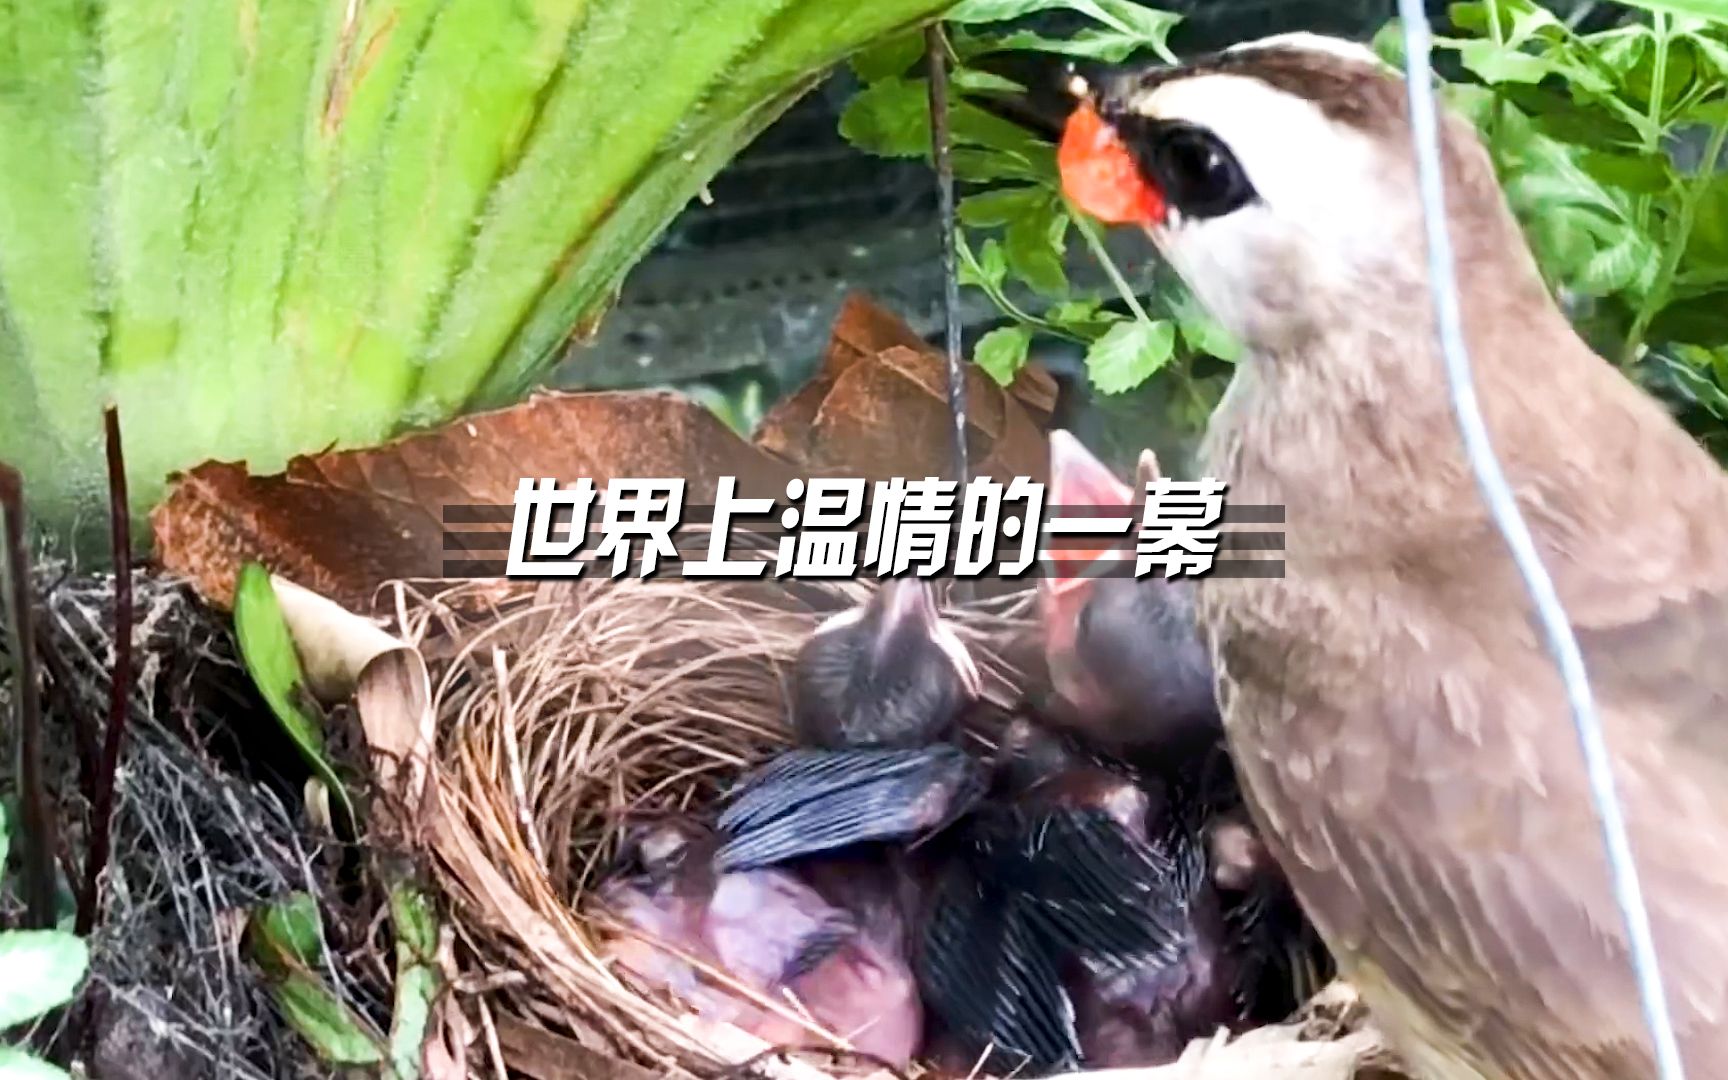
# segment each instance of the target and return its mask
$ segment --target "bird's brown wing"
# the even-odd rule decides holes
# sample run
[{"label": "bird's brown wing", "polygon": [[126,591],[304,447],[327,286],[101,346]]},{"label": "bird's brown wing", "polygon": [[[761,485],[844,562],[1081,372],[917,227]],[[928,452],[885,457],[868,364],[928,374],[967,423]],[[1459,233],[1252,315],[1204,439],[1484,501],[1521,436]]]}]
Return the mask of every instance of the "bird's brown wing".
[{"label": "bird's brown wing", "polygon": [[[1220,639],[1221,697],[1250,798],[1295,887],[1351,977],[1406,1046],[1437,1046],[1440,1058],[1516,1080],[1589,1080],[1650,1075],[1641,1019],[1577,744],[1559,683],[1534,628],[1518,628],[1490,644],[1471,628],[1412,605],[1382,625],[1363,607],[1361,635],[1295,638],[1260,622],[1223,620]],[[1722,703],[1728,683],[1728,656],[1714,646],[1727,627],[1724,592],[1693,591],[1639,611],[1624,596],[1578,597],[1573,611],[1613,750],[1671,996],[1693,1075],[1728,1075],[1728,919],[1728,787]]]}]

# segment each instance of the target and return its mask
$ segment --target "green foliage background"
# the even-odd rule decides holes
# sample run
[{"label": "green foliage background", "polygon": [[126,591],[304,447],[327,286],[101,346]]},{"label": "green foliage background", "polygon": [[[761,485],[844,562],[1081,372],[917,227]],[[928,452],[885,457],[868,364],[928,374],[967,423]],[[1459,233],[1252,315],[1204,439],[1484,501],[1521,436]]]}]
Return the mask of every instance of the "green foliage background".
[{"label": "green foliage background", "polygon": [[[1532,0],[1479,0],[1450,8],[1455,34],[1436,41],[1442,60],[1459,76],[1444,88],[1447,99],[1479,125],[1544,272],[1594,347],[1672,404],[1685,423],[1720,456],[1728,457],[1728,175],[1721,168],[1728,129],[1728,4],[1717,0],[1637,0],[1610,30],[1581,35]],[[1093,389],[1112,396],[1161,380],[1171,392],[1158,395],[1173,429],[1198,430],[1221,392],[1237,348],[1176,283],[1138,299],[1116,273],[1108,292],[1077,291],[1062,275],[1061,254],[1076,235],[1109,264],[1096,241],[1096,226],[1063,200],[1054,165],[1054,147],[981,111],[979,101],[1023,89],[981,69],[992,56],[1029,50],[1097,60],[1173,61],[1167,40],[1179,17],[1115,0],[965,0],[949,11],[958,91],[952,114],[958,176],[969,184],[960,206],[963,279],[996,299],[1008,322],[980,340],[975,359],[1000,381],[1012,379],[1040,334],[1079,342]],[[842,119],[841,132],[868,152],[904,156],[928,153],[922,79],[908,73],[907,43],[888,42],[853,62],[865,86]],[[1020,29],[1025,17],[1054,9],[1083,15],[1088,27],[1063,39]],[[1392,63],[1402,62],[1395,22],[1378,34],[1374,45]],[[1009,298],[1010,285],[1041,300],[1036,311]]]}]

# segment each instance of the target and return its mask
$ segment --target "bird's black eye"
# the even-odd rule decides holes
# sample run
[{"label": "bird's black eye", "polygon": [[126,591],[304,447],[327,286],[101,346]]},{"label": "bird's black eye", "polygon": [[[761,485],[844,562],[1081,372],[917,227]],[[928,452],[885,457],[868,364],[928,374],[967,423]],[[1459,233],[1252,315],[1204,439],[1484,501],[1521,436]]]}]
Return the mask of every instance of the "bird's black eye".
[{"label": "bird's black eye", "polygon": [[1220,217],[1237,209],[1256,197],[1255,191],[1235,157],[1216,135],[1200,127],[1171,124],[1155,134],[1148,165],[1169,204],[1188,216],[1198,218]]}]

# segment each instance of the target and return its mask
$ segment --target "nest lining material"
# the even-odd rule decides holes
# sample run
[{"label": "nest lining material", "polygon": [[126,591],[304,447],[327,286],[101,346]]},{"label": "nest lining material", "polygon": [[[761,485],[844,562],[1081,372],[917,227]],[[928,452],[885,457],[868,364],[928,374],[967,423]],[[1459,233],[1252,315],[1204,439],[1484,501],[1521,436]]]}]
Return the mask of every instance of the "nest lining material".
[{"label": "nest lining material", "polygon": [[[495,1055],[501,1042],[513,1044],[512,1067],[539,1076],[532,1060],[548,1061],[546,1076],[569,1075],[571,1054],[598,1053],[588,1068],[632,1078],[627,1061],[650,1067],[639,1075],[721,1076],[749,1059],[759,1071],[806,1080],[879,1067],[846,1056],[844,1039],[806,1020],[810,1047],[837,1051],[823,1058],[779,1056],[746,1031],[696,1016],[666,997],[641,992],[603,959],[605,940],[620,929],[589,901],[616,849],[620,825],[658,814],[704,810],[736,775],[788,743],[784,703],[790,662],[819,620],[866,597],[867,583],[583,582],[551,585],[472,583],[409,601],[397,591],[397,626],[430,663],[438,737],[421,838],[436,854],[440,884],[449,895],[467,988],[487,990],[478,1003]],[[1141,1078],[1328,1080],[1392,1076],[1374,1032],[1360,1029],[1359,1010],[1332,1002],[1311,1010],[1302,1021],[1192,1046],[1181,1062],[1158,1069],[1129,1071]],[[959,607],[949,613],[985,673],[987,697],[1006,707],[1039,675],[1029,593]]]}]

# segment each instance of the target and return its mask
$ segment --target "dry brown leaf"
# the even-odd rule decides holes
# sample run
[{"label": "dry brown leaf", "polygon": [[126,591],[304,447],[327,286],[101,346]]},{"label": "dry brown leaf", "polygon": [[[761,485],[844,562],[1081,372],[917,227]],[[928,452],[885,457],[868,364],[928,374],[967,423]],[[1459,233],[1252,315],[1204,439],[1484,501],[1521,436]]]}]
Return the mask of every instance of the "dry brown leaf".
[{"label": "dry brown leaf", "polygon": [[[252,560],[357,612],[374,612],[378,587],[388,580],[442,577],[446,560],[499,561],[508,522],[450,521],[446,532],[446,506],[509,506],[522,477],[591,478],[601,487],[614,478],[684,478],[686,505],[712,502],[720,477],[737,476],[740,495],[779,497],[797,475],[844,475],[871,478],[951,476],[952,438],[945,359],[897,317],[857,293],[844,306],[819,374],[766,418],[753,443],[740,439],[706,409],[683,396],[661,391],[539,394],[514,407],[477,415],[370,449],[297,457],[280,476],[253,476],[240,464],[209,462],[178,478],[152,518],[159,557],[168,569],[187,577],[211,602],[228,606],[240,565]],[[1005,481],[1019,475],[1046,478],[1048,453],[1042,429],[1056,403],[1056,385],[1044,370],[1029,364],[1008,389],[967,365],[968,449],[973,473]],[[461,534],[484,539],[465,553]]]},{"label": "dry brown leaf", "polygon": [[188,577],[211,602],[228,606],[240,565],[251,559],[354,610],[370,611],[377,586],[388,579],[441,577],[446,553],[442,509],[449,505],[509,505],[521,477],[593,478],[598,486],[618,477],[683,477],[687,503],[711,502],[720,476],[737,476],[741,495],[780,495],[793,475],[787,466],[736,436],[708,410],[678,394],[645,391],[565,394],[543,393],[508,409],[479,414],[375,448],[295,458],[282,475],[255,477],[234,463],[205,463],[179,479],[152,517],[159,557],[168,569]]},{"label": "dry brown leaf", "polygon": [[[272,587],[312,694],[328,705],[353,698],[381,790],[391,793],[378,810],[398,808],[417,817],[423,804],[435,733],[428,668],[419,650],[337,603],[280,576],[272,575]],[[420,823],[390,821],[387,813],[384,824],[400,835]]]},{"label": "dry brown leaf", "polygon": [[528,1023],[503,1010],[494,1014],[495,1026],[505,1062],[511,1070],[537,1080],[560,1080],[577,1075],[593,1080],[656,1080],[656,1074],[645,1068],[608,1057],[573,1040]]},{"label": "dry brown leaf", "polygon": [[[843,306],[820,370],[805,386],[771,410],[756,431],[756,444],[812,474],[843,472],[875,478],[951,475],[952,420],[947,405],[947,369],[945,357],[918,337],[904,322],[861,293],[852,293]],[[1056,406],[1057,386],[1039,365],[1028,364],[1009,388],[1002,388],[976,367],[967,364],[968,450],[974,473],[1004,478],[1012,474],[1044,477],[1046,452],[1041,431]]]}]

